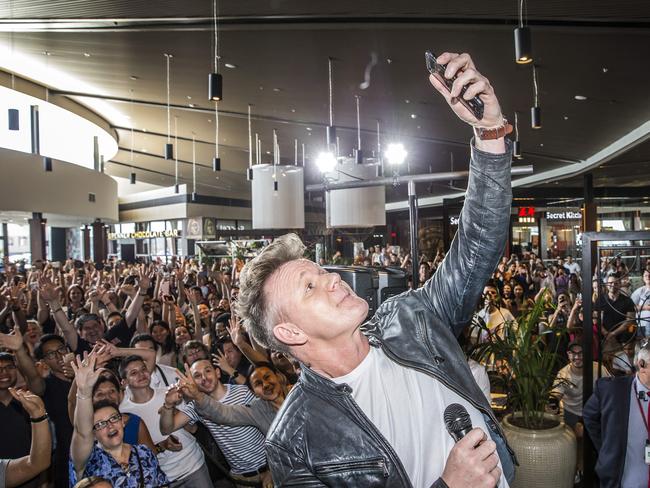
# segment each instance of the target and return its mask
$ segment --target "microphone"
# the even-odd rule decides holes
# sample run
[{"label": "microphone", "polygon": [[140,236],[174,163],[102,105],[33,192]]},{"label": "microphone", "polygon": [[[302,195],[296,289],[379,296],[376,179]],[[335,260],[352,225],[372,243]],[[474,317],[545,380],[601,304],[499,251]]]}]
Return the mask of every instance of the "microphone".
[{"label": "microphone", "polygon": [[471,419],[465,407],[459,404],[454,403],[447,406],[443,416],[446,427],[449,433],[454,440],[456,442],[460,441],[464,436],[472,430],[472,426]]}]

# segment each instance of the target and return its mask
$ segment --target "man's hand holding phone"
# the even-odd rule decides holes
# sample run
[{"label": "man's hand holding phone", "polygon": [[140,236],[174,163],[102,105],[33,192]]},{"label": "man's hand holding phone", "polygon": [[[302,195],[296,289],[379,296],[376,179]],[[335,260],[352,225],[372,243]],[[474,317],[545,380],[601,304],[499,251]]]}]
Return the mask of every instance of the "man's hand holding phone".
[{"label": "man's hand holding phone", "polygon": [[[430,74],[429,79],[436,90],[440,92],[456,115],[463,121],[476,128],[482,128],[493,129],[503,127],[505,123],[497,97],[488,79],[477,70],[471,57],[467,54],[459,54],[446,52],[435,58],[438,65],[446,65],[443,75],[446,80],[454,79],[450,91],[445,83],[434,74]],[[503,137],[492,140],[482,140],[476,137],[476,147],[481,150],[493,153],[504,153],[506,149]],[[467,105],[458,101],[461,96],[466,101],[477,97],[483,102],[483,114],[480,120]]]}]

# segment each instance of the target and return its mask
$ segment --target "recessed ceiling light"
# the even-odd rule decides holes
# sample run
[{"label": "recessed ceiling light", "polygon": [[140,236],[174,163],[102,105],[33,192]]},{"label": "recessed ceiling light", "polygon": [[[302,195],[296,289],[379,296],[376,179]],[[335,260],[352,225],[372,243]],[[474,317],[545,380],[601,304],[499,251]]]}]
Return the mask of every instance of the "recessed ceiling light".
[{"label": "recessed ceiling light", "polygon": [[392,63],[392,59],[391,58],[387,58],[386,61],[389,65],[390,64]]},{"label": "recessed ceiling light", "polygon": [[603,73],[607,73],[608,72],[608,68],[607,67],[603,67],[602,70]]},{"label": "recessed ceiling light", "polygon": [[237,65],[230,63],[226,63],[223,65],[227,68],[232,69],[236,69],[237,67]]},{"label": "recessed ceiling light", "polygon": [[145,128],[142,129],[143,132],[147,132],[147,129]]},{"label": "recessed ceiling light", "polygon": [[565,119],[563,120],[568,120],[569,118],[569,117],[565,115],[563,118]]},{"label": "recessed ceiling light", "polygon": [[544,143],[540,143],[540,147],[544,147]]},{"label": "recessed ceiling light", "polygon": [[43,54],[47,56],[51,56],[53,54],[49,51],[43,51]]},{"label": "recessed ceiling light", "polygon": [[194,108],[195,106],[195,104],[191,103],[190,103],[187,105],[191,108]]},{"label": "recessed ceiling light", "polygon": [[313,129],[311,127],[307,127],[306,129],[307,131],[311,131]]},{"label": "recessed ceiling light", "polygon": [[131,75],[129,78],[134,81],[139,80],[139,77],[134,75]]},{"label": "recessed ceiling light", "polygon": [[296,113],[296,109],[293,109],[292,107],[291,112],[292,113]]},{"label": "recessed ceiling light", "polygon": [[274,89],[273,87],[273,91],[277,93],[277,92],[281,92],[283,90],[280,88],[275,87]]},{"label": "recessed ceiling light", "polygon": [[192,97],[188,95],[188,96],[185,97],[189,100],[193,99],[192,98]]},{"label": "recessed ceiling light", "polygon": [[418,124],[417,129],[421,129],[421,126],[419,125]]},{"label": "recessed ceiling light", "polygon": [[405,99],[405,103],[408,104],[410,104],[410,100],[409,99]]},{"label": "recessed ceiling light", "polygon": [[149,151],[145,148],[142,148],[142,152],[146,152],[145,153]]},{"label": "recessed ceiling light", "polygon": [[261,85],[258,87],[260,91],[264,90],[264,87]]},{"label": "recessed ceiling light", "polygon": [[84,52],[83,55],[85,57],[91,57],[91,54],[87,52]]},{"label": "recessed ceiling light", "polygon": [[583,101],[587,100],[587,97],[582,95],[576,95],[575,94],[574,99],[579,101]]},{"label": "recessed ceiling light", "polygon": [[412,119],[416,119],[417,118],[417,114],[412,113],[410,116]]},{"label": "recessed ceiling light", "polygon": [[208,119],[208,122],[211,123],[212,123],[212,119]]},{"label": "recessed ceiling light", "polygon": [[271,154],[271,151],[266,151],[266,154],[269,155]]}]

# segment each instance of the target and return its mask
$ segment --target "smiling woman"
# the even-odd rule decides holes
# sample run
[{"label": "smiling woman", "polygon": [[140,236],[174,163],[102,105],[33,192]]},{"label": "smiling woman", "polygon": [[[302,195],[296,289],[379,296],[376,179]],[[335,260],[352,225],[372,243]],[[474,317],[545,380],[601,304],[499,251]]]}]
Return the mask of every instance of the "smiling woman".
[{"label": "smiling woman", "polygon": [[75,379],[77,386],[77,402],[74,415],[74,432],[71,445],[70,472],[70,483],[74,485],[81,477],[99,476],[109,481],[112,485],[130,488],[160,487],[169,485],[167,477],[162,471],[154,453],[144,445],[131,445],[124,442],[125,421],[117,406],[109,400],[101,400],[92,405],[92,390],[101,372],[95,369],[96,357],[94,353],[82,360],[79,356],[73,366],[76,374]]}]

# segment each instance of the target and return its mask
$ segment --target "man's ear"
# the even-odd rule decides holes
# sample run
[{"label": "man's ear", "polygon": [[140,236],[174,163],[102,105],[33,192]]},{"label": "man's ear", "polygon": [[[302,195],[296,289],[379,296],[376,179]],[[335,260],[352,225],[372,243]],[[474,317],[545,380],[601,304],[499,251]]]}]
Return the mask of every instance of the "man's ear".
[{"label": "man's ear", "polygon": [[308,337],[299,327],[292,323],[288,322],[277,324],[273,327],[273,334],[278,341],[289,346],[298,346],[303,345],[308,341]]}]

